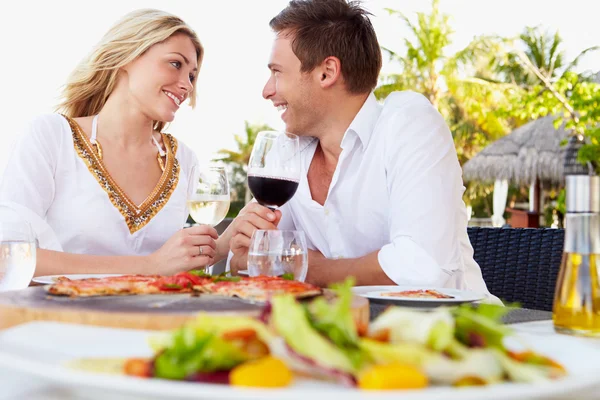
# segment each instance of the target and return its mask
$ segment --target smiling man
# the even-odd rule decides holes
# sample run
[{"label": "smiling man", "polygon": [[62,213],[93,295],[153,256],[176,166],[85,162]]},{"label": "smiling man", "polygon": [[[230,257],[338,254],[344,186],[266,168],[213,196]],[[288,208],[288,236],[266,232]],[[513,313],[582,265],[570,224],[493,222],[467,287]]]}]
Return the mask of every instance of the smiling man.
[{"label": "smiling man", "polygon": [[271,75],[263,90],[263,97],[280,110],[288,132],[299,134],[303,173],[296,196],[275,213],[255,203],[249,204],[232,225],[230,269],[234,272],[246,268],[248,246],[254,229],[297,229],[305,232],[310,249],[307,281],[323,286],[354,275],[357,285],[391,284],[447,287],[488,292],[467,235],[467,214],[462,198],[464,187],[451,133],[442,117],[424,96],[413,92],[396,92],[388,96],[382,106],[372,93],[376,85],[382,62],[380,47],[368,14],[358,3],[341,0],[294,0],[269,23],[276,34],[269,65]]}]

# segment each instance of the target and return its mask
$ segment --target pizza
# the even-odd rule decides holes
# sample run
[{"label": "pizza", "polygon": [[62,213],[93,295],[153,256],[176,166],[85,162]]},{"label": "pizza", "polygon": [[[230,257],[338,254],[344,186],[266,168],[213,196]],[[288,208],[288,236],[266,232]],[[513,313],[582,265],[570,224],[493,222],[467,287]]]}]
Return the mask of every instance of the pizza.
[{"label": "pizza", "polygon": [[78,280],[72,280],[66,277],[59,277],[55,283],[47,287],[47,292],[54,295],[65,295],[74,297],[106,296],[131,294],[134,292],[138,293],[143,290],[158,279],[159,275],[124,275],[124,276],[101,278],[90,278]]},{"label": "pizza", "polygon": [[424,289],[422,290],[409,290],[397,292],[387,292],[381,293],[381,296],[386,297],[418,298],[443,299],[451,299],[455,297],[444,294],[432,289]]},{"label": "pizza", "polygon": [[258,301],[266,301],[271,296],[278,294],[291,294],[298,298],[303,298],[315,296],[321,294],[322,290],[318,287],[307,283],[284,279],[280,277],[266,276],[259,276],[255,277],[247,277],[236,281],[226,280],[209,282],[198,286],[194,286],[194,289],[200,292],[215,294],[231,297],[238,297],[249,300]]},{"label": "pizza", "polygon": [[212,276],[200,271],[189,271],[170,276],[152,275],[123,275],[123,276],[74,280],[61,276],[56,282],[46,287],[46,291],[52,295],[79,297],[138,295],[161,294],[171,293],[176,294],[186,293],[195,294],[208,294],[240,298],[253,301],[267,301],[272,295],[286,293],[291,294],[298,298],[310,297],[322,294],[322,289],[312,284],[285,279],[284,277],[270,277],[266,276],[250,277],[230,277],[222,275]]}]

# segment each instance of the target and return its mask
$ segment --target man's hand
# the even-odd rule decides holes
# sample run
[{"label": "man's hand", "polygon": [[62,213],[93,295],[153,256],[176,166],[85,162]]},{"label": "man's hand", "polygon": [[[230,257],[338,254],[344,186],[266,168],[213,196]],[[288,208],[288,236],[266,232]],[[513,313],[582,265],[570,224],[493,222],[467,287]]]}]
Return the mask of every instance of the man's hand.
[{"label": "man's hand", "polygon": [[276,230],[282,214],[279,210],[273,211],[252,201],[243,208],[227,230],[231,237],[229,243],[233,256],[230,262],[231,275],[236,275],[239,270],[247,269],[247,255],[253,233],[257,230]]}]

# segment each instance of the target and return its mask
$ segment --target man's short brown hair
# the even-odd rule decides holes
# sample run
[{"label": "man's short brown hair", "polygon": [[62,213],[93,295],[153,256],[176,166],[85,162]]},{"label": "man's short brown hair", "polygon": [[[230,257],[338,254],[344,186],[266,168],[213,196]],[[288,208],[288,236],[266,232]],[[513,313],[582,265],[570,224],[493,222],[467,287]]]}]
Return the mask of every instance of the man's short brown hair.
[{"label": "man's short brown hair", "polygon": [[291,0],[286,8],[270,21],[271,28],[278,33],[284,32],[292,35],[292,50],[301,62],[301,72],[311,72],[326,58],[332,56],[337,57],[341,63],[341,71],[345,81],[347,89],[350,93],[359,94],[369,92],[376,87],[379,73],[382,65],[382,56],[379,44],[373,27],[368,17],[370,13],[361,8],[358,1],[334,0]]}]

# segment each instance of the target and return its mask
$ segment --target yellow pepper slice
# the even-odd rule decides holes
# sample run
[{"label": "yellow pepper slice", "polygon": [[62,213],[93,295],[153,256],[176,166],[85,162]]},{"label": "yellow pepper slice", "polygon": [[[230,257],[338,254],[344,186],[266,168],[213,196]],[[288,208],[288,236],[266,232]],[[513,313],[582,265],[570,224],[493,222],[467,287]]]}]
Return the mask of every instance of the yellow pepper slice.
[{"label": "yellow pepper slice", "polygon": [[423,372],[416,368],[408,365],[400,364],[386,364],[384,365],[376,365],[368,369],[361,374],[358,381],[358,385],[360,389],[375,390],[406,389],[417,389],[426,387],[428,383],[427,377]]},{"label": "yellow pepper slice", "polygon": [[291,383],[293,378],[292,373],[285,363],[279,359],[269,356],[260,359],[244,363],[234,368],[230,373],[230,385],[252,387],[283,387],[287,386]]}]

